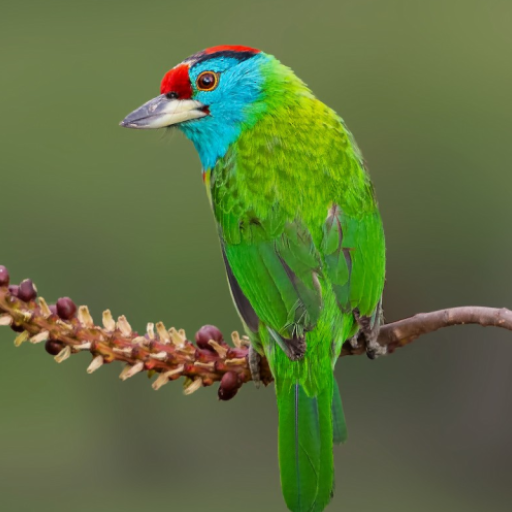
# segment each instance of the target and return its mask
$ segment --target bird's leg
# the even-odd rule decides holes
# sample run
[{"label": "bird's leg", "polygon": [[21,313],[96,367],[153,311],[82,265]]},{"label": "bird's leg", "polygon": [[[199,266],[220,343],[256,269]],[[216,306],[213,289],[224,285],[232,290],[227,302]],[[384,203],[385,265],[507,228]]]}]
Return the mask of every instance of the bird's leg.
[{"label": "bird's leg", "polygon": [[306,343],[304,337],[296,337],[292,339],[282,339],[286,347],[286,354],[288,358],[292,361],[296,361],[301,360],[304,356],[306,352]]},{"label": "bird's leg", "polygon": [[357,349],[359,346],[359,342],[358,337],[359,339],[359,333],[357,333],[349,339],[349,343],[352,348],[353,349]]},{"label": "bird's leg", "polygon": [[259,388],[261,383],[260,371],[261,359],[260,355],[254,348],[251,343],[249,348],[248,357],[248,363],[251,374],[256,387]]},{"label": "bird's leg", "polygon": [[357,308],[353,311],[354,317],[360,329],[358,334],[351,341],[352,347],[354,339],[357,347],[359,339],[365,343],[367,356],[372,360],[387,353],[387,347],[379,344],[378,339],[379,332],[382,321],[382,306],[380,301],[372,317],[362,316]]},{"label": "bird's leg", "polygon": [[295,361],[299,360],[303,358],[306,352],[306,342],[304,336],[294,336],[290,339],[285,338],[272,329],[268,327],[266,327],[273,339],[284,352],[291,361]]}]

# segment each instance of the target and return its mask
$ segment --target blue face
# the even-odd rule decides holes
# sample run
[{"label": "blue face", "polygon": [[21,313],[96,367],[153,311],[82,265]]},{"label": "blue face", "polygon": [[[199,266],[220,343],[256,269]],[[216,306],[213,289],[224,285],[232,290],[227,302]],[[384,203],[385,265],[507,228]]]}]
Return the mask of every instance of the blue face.
[{"label": "blue face", "polygon": [[[263,93],[263,85],[264,79],[261,72],[261,66],[268,57],[264,54],[260,53],[242,61],[232,57],[221,57],[207,59],[191,66],[189,76],[193,91],[193,99],[199,101],[208,107],[210,115],[202,118],[182,123],[179,127],[188,138],[192,140],[199,154],[204,170],[212,168],[218,159],[225,155],[230,145],[236,140],[243,129],[251,126],[256,122],[259,113],[264,110]],[[218,78],[217,86],[210,90],[200,90],[197,81],[199,76],[205,72],[213,72]]]}]

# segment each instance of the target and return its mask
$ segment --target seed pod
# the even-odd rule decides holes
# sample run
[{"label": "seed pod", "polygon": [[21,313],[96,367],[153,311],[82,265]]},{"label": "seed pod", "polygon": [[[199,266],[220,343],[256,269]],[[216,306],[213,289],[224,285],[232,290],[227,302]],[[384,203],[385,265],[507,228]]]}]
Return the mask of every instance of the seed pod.
[{"label": "seed pod", "polygon": [[18,324],[14,323],[12,323],[11,328],[14,332],[20,333],[24,331],[25,330],[24,327]]},{"label": "seed pod", "polygon": [[33,283],[30,279],[26,279],[19,285],[18,298],[26,302],[28,302],[36,298],[37,294],[37,291]]},{"label": "seed pod", "polygon": [[61,352],[64,347],[64,345],[59,341],[50,339],[46,341],[45,345],[45,349],[50,355],[55,356]]},{"label": "seed pod", "polygon": [[213,347],[210,346],[208,342],[211,340],[213,340],[219,343],[223,342],[223,338],[222,334],[218,328],[212,325],[205,325],[198,330],[195,336],[196,343],[199,348],[211,351],[214,351]]},{"label": "seed pod", "polygon": [[7,286],[9,283],[10,277],[7,268],[4,266],[0,265],[0,286]]},{"label": "seed pod", "polygon": [[220,400],[226,401],[232,399],[236,394],[241,386],[241,384],[236,373],[234,372],[228,372],[223,375],[221,380],[218,392],[218,396]]},{"label": "seed pod", "polygon": [[62,297],[57,300],[56,306],[58,315],[61,319],[66,320],[70,320],[76,315],[77,308],[74,302],[68,297]]}]

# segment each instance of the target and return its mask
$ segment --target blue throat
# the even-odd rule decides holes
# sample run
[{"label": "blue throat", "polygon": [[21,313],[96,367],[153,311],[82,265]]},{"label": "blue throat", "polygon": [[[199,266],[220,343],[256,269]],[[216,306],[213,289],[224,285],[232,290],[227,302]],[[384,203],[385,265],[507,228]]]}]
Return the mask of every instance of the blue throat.
[{"label": "blue throat", "polygon": [[262,74],[262,65],[270,59],[268,55],[261,53],[249,59],[235,65],[235,59],[227,58],[213,59],[192,67],[190,71],[191,82],[195,85],[195,78],[203,71],[214,71],[220,74],[219,86],[213,91],[194,91],[193,99],[200,101],[208,106],[210,115],[200,119],[182,123],[179,128],[194,144],[201,160],[204,172],[214,167],[218,159],[224,157],[230,145],[237,140],[242,130],[252,127],[257,121],[265,110],[265,106],[263,90],[264,78]]}]

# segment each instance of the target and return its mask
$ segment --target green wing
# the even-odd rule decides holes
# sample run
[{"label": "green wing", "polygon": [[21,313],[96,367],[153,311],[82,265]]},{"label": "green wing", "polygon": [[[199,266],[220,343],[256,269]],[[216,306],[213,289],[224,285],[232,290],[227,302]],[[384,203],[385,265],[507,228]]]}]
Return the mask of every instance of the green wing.
[{"label": "green wing", "polygon": [[258,331],[258,320],[278,335],[276,341],[301,339],[316,326],[323,307],[322,292],[319,280],[331,287],[335,294],[339,310],[349,316],[356,307],[362,316],[372,316],[382,295],[384,268],[384,238],[380,216],[376,207],[358,214],[348,214],[333,201],[316,229],[320,235],[315,243],[310,229],[301,218],[289,219],[276,203],[265,215],[258,215],[252,210],[244,211],[238,200],[218,187],[214,191],[213,202],[229,280],[234,300],[245,323],[254,331]]},{"label": "green wing", "polygon": [[[322,230],[322,241],[317,248],[307,227],[299,220],[282,222],[278,231],[275,216],[271,216],[272,220],[257,219],[250,215],[241,215],[234,218],[232,214],[223,214],[220,220],[224,228],[221,233],[222,245],[234,298],[240,312],[252,309],[251,322],[246,322],[253,330],[257,331],[256,317],[280,336],[286,339],[302,338],[306,332],[314,329],[321,313],[323,302],[319,279],[328,281],[335,294],[338,306],[342,313],[349,314],[357,307],[363,317],[372,315],[382,295],[384,266],[383,233],[378,211],[367,213],[359,218],[346,215],[336,204],[330,208]],[[235,289],[240,292],[235,296]]]},{"label": "green wing", "polygon": [[347,215],[340,206],[334,204],[330,209],[325,223],[323,227],[323,237],[321,250],[325,263],[324,272],[329,280],[336,295],[339,308],[348,314],[357,308],[362,316],[370,316],[376,308],[382,295],[385,260],[384,245],[384,237],[380,215],[377,209],[358,215]]},{"label": "green wing", "polygon": [[[221,220],[223,224],[222,244],[229,275],[233,276],[231,288],[240,289],[259,319],[277,335],[276,342],[303,339],[306,332],[315,328],[322,310],[322,293],[317,277],[321,270],[321,258],[306,227],[298,220],[280,223],[280,230],[276,229],[275,216],[270,216],[273,220],[261,219],[245,215],[236,219],[231,219],[229,214],[224,214]],[[243,299],[237,301],[233,293],[238,308],[245,320],[242,310],[248,312],[247,304],[242,305]],[[235,243],[233,243],[233,232],[229,227],[236,225]]]}]

